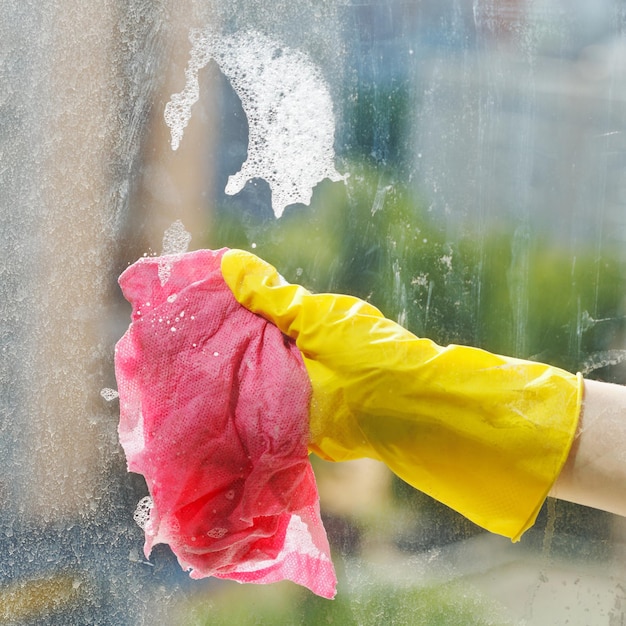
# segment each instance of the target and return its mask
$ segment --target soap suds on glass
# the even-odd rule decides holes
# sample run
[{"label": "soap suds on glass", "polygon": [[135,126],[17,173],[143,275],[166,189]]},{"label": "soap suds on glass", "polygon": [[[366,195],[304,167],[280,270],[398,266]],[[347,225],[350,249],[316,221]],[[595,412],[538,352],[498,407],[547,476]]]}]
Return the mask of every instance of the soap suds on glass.
[{"label": "soap suds on glass", "polygon": [[230,177],[225,188],[226,194],[233,195],[242,190],[248,180],[261,177],[269,183],[272,194],[272,207],[277,218],[281,216],[286,206],[297,203],[309,204],[314,187],[325,178],[335,181],[345,180],[345,176],[338,173],[334,165],[334,143],[335,121],[330,93],[321,72],[306,54],[283,45],[258,32],[251,31],[225,36],[208,29],[204,30],[193,29],[190,34],[192,48],[188,65],[185,71],[186,85],[180,93],[173,94],[165,109],[165,120],[171,131],[171,148],[177,150],[191,115],[191,107],[199,98],[198,73],[212,58],[227,78],[240,99],[249,124],[248,156],[240,171]]},{"label": "soap suds on glass", "polygon": [[[164,233],[162,245],[162,256],[177,254],[184,254],[188,249],[192,236],[185,228],[181,220],[176,220]],[[162,286],[166,284],[170,276],[172,268],[171,263],[165,260],[159,261],[158,273],[159,279]],[[177,296],[173,295],[174,299]]]},{"label": "soap suds on glass", "polygon": [[150,516],[150,512],[154,504],[152,499],[150,496],[146,496],[139,501],[133,515],[133,518],[135,522],[140,528],[145,529],[148,523]]},{"label": "soap suds on glass", "polygon": [[117,391],[113,389],[105,387],[100,392],[100,394],[105,401],[109,402],[115,400],[119,395]]}]

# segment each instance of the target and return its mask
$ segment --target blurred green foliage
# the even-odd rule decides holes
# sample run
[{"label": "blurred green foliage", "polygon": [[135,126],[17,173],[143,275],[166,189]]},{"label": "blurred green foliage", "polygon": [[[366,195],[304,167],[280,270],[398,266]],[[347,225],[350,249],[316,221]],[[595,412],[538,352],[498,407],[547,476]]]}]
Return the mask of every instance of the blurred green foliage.
[{"label": "blurred green foliage", "polygon": [[459,343],[475,345],[499,353],[548,362],[574,371],[581,370],[587,375],[598,374],[614,382],[622,382],[620,368],[598,368],[624,331],[623,304],[624,274],[614,250],[606,243],[600,255],[594,245],[577,249],[518,224],[499,221],[497,228],[472,229],[460,235],[449,235],[445,223],[430,214],[421,199],[402,182],[376,164],[354,161],[344,167],[350,174],[345,184],[324,182],[316,188],[310,207],[290,206],[279,221],[260,211],[217,208],[214,225],[205,245],[238,247],[250,250],[275,265],[288,281],[300,283],[313,291],[345,292],[365,299],[415,333],[442,344]]},{"label": "blurred green foliage", "polygon": [[364,584],[363,588],[350,594],[339,594],[334,601],[325,600],[295,586],[279,583],[275,585],[261,587],[251,586],[228,589],[197,601],[197,605],[185,607],[185,617],[179,623],[189,626],[304,626],[378,626],[383,623],[398,626],[503,626],[508,623],[493,605],[477,597],[473,590],[455,582],[435,586],[406,588],[401,585],[382,584],[375,586]]}]

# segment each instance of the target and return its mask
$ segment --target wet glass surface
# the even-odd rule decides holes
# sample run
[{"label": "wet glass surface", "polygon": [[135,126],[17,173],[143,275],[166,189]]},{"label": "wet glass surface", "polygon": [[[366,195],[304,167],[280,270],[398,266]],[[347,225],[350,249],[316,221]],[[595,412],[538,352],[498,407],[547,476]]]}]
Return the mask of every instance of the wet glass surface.
[{"label": "wet glass surface", "polygon": [[[129,309],[117,288],[117,275],[138,258],[167,250],[164,234],[179,219],[191,237],[189,249],[238,247],[252,251],[277,266],[286,279],[314,290],[348,293],[365,299],[418,335],[553,364],[603,380],[625,384],[624,313],[626,9],[618,0],[446,1],[222,2],[214,9],[207,3],[133,2],[92,6],[65,0],[35,6],[11,0],[0,6],[0,177],[2,205],[0,235],[0,621],[18,624],[417,624],[621,624],[625,615],[624,521],[617,516],[550,499],[520,544],[489,534],[393,477],[384,466],[369,460],[334,465],[313,459],[325,522],[339,577],[338,597],[329,603],[290,583],[256,587],[215,580],[190,581],[166,546],[157,546],[148,562],[143,555],[143,531],[132,521],[136,503],[148,493],[142,478],[128,473],[117,437],[118,403],[114,391],[113,347],[129,323]],[[197,92],[176,151],[165,118],[166,105],[185,88],[194,32],[209,33],[211,56],[197,73]]]}]

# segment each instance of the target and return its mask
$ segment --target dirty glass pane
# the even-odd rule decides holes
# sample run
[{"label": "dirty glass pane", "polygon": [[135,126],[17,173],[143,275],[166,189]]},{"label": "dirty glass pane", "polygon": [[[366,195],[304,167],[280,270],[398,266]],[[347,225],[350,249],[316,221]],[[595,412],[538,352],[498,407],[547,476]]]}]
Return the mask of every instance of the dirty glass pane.
[{"label": "dirty glass pane", "polygon": [[190,580],[166,545],[157,545],[148,561],[143,554],[144,535],[132,515],[147,491],[142,477],[128,472],[117,434],[119,411],[113,365],[113,347],[128,325],[130,311],[117,286],[117,276],[137,258],[188,249],[242,247],[273,263],[287,279],[317,291],[348,293],[367,300],[414,333],[442,343],[471,344],[498,353],[547,362],[606,381],[626,384],[624,240],[626,236],[626,8],[620,0],[510,0],[332,1],[114,2],[89,4],[68,0],[36,4],[9,0],[0,4],[0,350],[0,622],[15,624],[622,624],[625,615],[624,519],[549,498],[533,528],[517,544],[488,533],[394,477],[382,464],[366,460],[333,465],[312,457],[339,584],[335,601],[324,600],[289,582],[260,587],[212,579]]}]

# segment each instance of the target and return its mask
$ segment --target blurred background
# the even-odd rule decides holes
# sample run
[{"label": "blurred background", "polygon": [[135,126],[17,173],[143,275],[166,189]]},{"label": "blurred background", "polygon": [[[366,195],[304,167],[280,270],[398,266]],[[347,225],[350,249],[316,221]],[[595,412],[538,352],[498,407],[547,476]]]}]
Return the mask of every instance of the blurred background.
[{"label": "blurred background", "polygon": [[[0,4],[0,622],[11,624],[520,624],[623,624],[626,618],[626,521],[601,512],[550,499],[519,545],[489,534],[391,476],[382,465],[367,461],[334,465],[314,459],[324,518],[340,579],[337,600],[324,601],[288,582],[261,588],[214,580],[190,581],[165,546],[156,548],[149,562],[142,556],[143,533],[131,519],[136,504],[147,492],[142,478],[128,473],[117,439],[118,403],[108,389],[115,389],[112,348],[129,323],[129,309],[117,287],[117,275],[140,256],[162,253],[164,233],[179,219],[191,236],[190,249],[230,246],[251,250],[276,265],[287,279],[317,291],[345,292],[365,298],[415,333],[441,343],[466,343],[509,355],[548,362],[606,381],[626,384],[626,252],[626,3],[621,0],[282,0],[269,4],[261,0],[128,0],[89,5],[75,0],[55,0],[37,5],[7,0]],[[213,60],[198,72],[199,95],[178,151],[172,151],[163,112],[172,95],[182,91],[191,48],[190,29],[208,27],[219,37],[256,33],[307,57],[321,77],[333,104],[335,167],[345,181],[323,180],[313,188],[310,205],[290,204],[277,220],[267,179],[253,178],[234,196],[225,193],[228,178],[240,170],[249,152],[250,121],[234,85]]]}]

